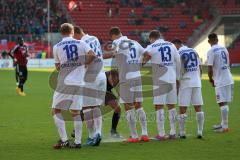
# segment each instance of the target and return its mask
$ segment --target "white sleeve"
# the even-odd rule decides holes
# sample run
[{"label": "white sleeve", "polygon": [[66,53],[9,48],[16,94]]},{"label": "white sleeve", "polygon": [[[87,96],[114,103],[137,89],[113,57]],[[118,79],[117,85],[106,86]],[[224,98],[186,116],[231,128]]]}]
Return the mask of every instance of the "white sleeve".
[{"label": "white sleeve", "polygon": [[227,49],[224,50],[226,50],[227,58],[228,65],[230,65],[230,62],[229,53]]},{"label": "white sleeve", "polygon": [[173,46],[174,54],[174,60],[176,64],[176,79],[179,80],[181,75],[181,59],[179,54],[175,46]]},{"label": "white sleeve", "polygon": [[55,62],[56,63],[60,63],[60,62],[57,52],[57,47],[55,45],[53,48],[53,54]]},{"label": "white sleeve", "polygon": [[85,42],[83,40],[81,46],[83,46],[84,53],[87,54],[88,54],[90,50],[92,50],[88,44]]},{"label": "white sleeve", "polygon": [[144,53],[148,53],[151,57],[152,56],[152,52],[151,45],[148,45],[146,49],[145,47]]},{"label": "white sleeve", "polygon": [[209,50],[207,54],[207,58],[208,66],[213,66],[214,59],[214,55],[212,51],[213,50]]}]

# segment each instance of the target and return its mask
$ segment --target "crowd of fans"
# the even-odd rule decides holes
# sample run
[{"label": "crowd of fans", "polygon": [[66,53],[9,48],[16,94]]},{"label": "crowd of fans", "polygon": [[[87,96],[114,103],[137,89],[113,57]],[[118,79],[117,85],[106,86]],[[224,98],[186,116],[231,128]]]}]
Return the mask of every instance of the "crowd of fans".
[{"label": "crowd of fans", "polygon": [[[30,34],[34,35],[39,36],[43,34],[48,31],[48,12],[47,1],[45,0],[6,0],[0,0],[0,34]],[[57,1],[51,0],[50,3],[50,26],[51,32],[55,32],[57,31],[60,24],[67,21],[66,16],[64,15],[60,5],[57,4]]]}]

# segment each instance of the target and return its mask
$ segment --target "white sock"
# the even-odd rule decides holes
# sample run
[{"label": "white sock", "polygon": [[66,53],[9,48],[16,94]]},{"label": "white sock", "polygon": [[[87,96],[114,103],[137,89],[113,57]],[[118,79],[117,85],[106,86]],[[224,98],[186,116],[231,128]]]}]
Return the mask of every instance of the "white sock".
[{"label": "white sock", "polygon": [[169,109],[169,114],[170,128],[171,128],[170,131],[170,135],[176,135],[176,128],[177,116],[177,112],[175,108],[174,108],[170,110]]},{"label": "white sock", "polygon": [[160,109],[156,111],[156,116],[157,126],[159,134],[159,136],[164,137],[165,136],[165,132],[164,123],[165,122],[164,109]]},{"label": "white sock", "polygon": [[221,111],[222,123],[221,124],[223,128],[228,128],[228,115],[229,109],[228,105],[223,106],[221,107]]},{"label": "white sock", "polygon": [[75,137],[75,144],[81,144],[82,132],[82,122],[81,117],[82,116],[78,115],[74,117],[74,123]]},{"label": "white sock", "polygon": [[136,111],[139,118],[139,119],[141,126],[142,131],[142,135],[148,135],[147,128],[147,121],[146,114],[143,108],[142,107],[136,110]]},{"label": "white sock", "polygon": [[63,142],[67,141],[68,139],[65,126],[65,122],[63,118],[61,113],[57,113],[59,114],[56,114],[53,116],[54,120],[56,126],[60,137]]},{"label": "white sock", "polygon": [[186,135],[186,126],[185,128],[186,124],[187,115],[185,114],[180,114],[180,118],[179,125],[180,123],[179,127],[180,131],[180,136],[182,136]]},{"label": "white sock", "polygon": [[92,138],[92,140],[95,136],[95,132],[93,118],[93,114],[92,109],[87,109],[83,111],[84,115],[84,119],[86,123],[88,130],[89,138]]},{"label": "white sock", "polygon": [[204,112],[197,112],[196,114],[196,118],[198,131],[198,135],[202,135],[203,128],[204,124]]},{"label": "white sock", "polygon": [[95,135],[98,134],[100,134],[101,136],[102,130],[102,118],[101,111],[99,107],[95,107],[93,110],[93,115],[94,127],[96,132]]},{"label": "white sock", "polygon": [[138,138],[137,132],[136,129],[136,120],[135,113],[134,109],[132,109],[127,111],[126,112],[126,118],[128,122],[130,129],[132,139],[133,138]]}]

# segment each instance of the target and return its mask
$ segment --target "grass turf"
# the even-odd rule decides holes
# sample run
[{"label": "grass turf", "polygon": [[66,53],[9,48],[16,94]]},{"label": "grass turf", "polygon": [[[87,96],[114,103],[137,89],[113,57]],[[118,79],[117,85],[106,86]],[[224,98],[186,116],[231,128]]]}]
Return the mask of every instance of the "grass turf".
[{"label": "grass turf", "polygon": [[[204,136],[203,140],[196,139],[196,127],[195,114],[193,108],[189,108],[189,114],[187,124],[187,132],[189,135],[186,140],[180,140],[160,142],[156,141],[145,143],[132,144],[120,143],[104,143],[99,147],[85,147],[80,150],[72,150],[68,149],[58,150],[53,150],[52,145],[57,141],[58,137],[51,115],[51,104],[53,92],[48,84],[48,81],[50,73],[46,72],[41,72],[31,71],[26,86],[27,97],[19,97],[15,92],[14,72],[7,70],[0,70],[0,160],[8,159],[33,160],[43,159],[48,160],[76,159],[89,160],[108,160],[129,159],[133,160],[150,159],[160,159],[169,160],[176,159],[193,160],[191,159],[204,160],[209,159],[213,160],[238,159],[240,156],[239,150],[240,146],[240,130],[239,123],[240,119],[239,112],[240,103],[238,98],[240,97],[239,89],[240,87],[240,69],[235,67],[232,71],[236,80],[235,83],[234,101],[230,104],[230,132],[226,134],[220,134],[214,133],[211,129],[212,125],[220,121],[220,111],[215,101],[214,90],[210,85],[206,79],[206,73],[203,77],[203,92],[205,117]],[[151,99],[144,100],[144,107],[148,114],[149,121],[148,126],[150,136],[155,136],[157,132],[156,125],[154,118],[154,110]],[[108,136],[110,128],[112,113],[104,115],[103,134]],[[129,136],[127,124],[124,118],[121,118],[119,129],[120,133],[126,137]],[[67,122],[68,133],[69,135],[72,128],[72,122]],[[85,126],[84,128],[83,139],[87,137]],[[168,124],[166,120],[166,130],[169,130]],[[138,124],[138,130],[140,134],[140,129]]]}]

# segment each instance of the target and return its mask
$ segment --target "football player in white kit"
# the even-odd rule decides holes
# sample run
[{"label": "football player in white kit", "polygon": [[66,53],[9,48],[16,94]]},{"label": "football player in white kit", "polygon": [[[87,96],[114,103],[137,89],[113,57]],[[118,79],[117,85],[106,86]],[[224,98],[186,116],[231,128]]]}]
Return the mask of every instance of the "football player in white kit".
[{"label": "football player in white kit", "polygon": [[207,57],[208,65],[208,74],[210,83],[215,87],[216,99],[221,111],[221,118],[222,120],[220,125],[214,125],[213,128],[216,132],[223,132],[225,133],[229,131],[228,124],[228,118],[229,108],[228,103],[232,101],[233,95],[233,86],[234,82],[230,71],[229,62],[229,54],[226,48],[219,45],[218,43],[218,39],[217,34],[213,33],[208,36],[208,41],[211,46],[211,48],[208,52],[207,54],[208,58]]},{"label": "football player in white kit", "polygon": [[[131,134],[131,137],[126,140],[130,143],[135,143],[140,141],[148,142],[149,140],[147,129],[147,123],[146,114],[142,106],[143,99],[142,96],[142,86],[140,68],[140,58],[144,52],[144,48],[137,42],[129,39],[125,36],[124,37],[118,27],[112,27],[109,32],[110,37],[113,42],[113,49],[115,53],[111,56],[115,59],[112,61],[116,62],[116,66],[118,70],[119,74],[120,98],[120,103],[124,104],[126,113],[126,118],[128,122]],[[139,140],[136,128],[136,121],[135,110],[139,119],[142,131],[141,137]]]},{"label": "football player in white kit", "polygon": [[181,58],[181,71],[180,84],[178,96],[179,100],[180,114],[179,126],[180,132],[180,138],[185,140],[186,136],[185,125],[187,117],[186,111],[188,106],[193,105],[195,109],[196,113],[196,118],[198,131],[198,135],[197,138],[200,139],[202,138],[202,134],[204,122],[204,113],[201,108],[203,104],[202,94],[201,87],[201,75],[202,71],[201,64],[199,57],[196,51],[191,48],[188,47],[183,45],[182,41],[178,39],[176,39],[171,42],[176,46],[176,47]]},{"label": "football player in white kit", "polygon": [[80,113],[81,107],[79,104],[80,97],[79,99],[78,86],[80,89],[80,85],[84,85],[83,80],[85,72],[85,64],[90,64],[94,60],[96,56],[92,50],[85,42],[77,40],[73,38],[74,32],[73,24],[65,23],[61,25],[60,31],[63,39],[53,47],[53,52],[55,61],[56,69],[59,71],[57,88],[54,93],[52,106],[53,116],[60,138],[59,142],[54,146],[55,149],[59,149],[70,146],[68,139],[65,126],[65,121],[62,115],[62,110],[70,110],[73,117],[74,123],[75,135],[75,139],[74,143],[70,145],[71,148],[81,148],[82,124]]},{"label": "football player in white kit", "polygon": [[176,132],[177,112],[175,108],[175,104],[177,103],[177,86],[179,82],[180,72],[180,68],[181,64],[180,61],[180,57],[175,46],[171,43],[162,39],[159,31],[155,30],[150,32],[149,39],[151,44],[147,46],[144,55],[142,62],[144,66],[150,59],[151,61],[152,68],[153,86],[153,102],[155,106],[156,112],[156,117],[158,132],[156,139],[161,140],[165,140],[166,138],[164,124],[165,120],[164,111],[164,105],[168,106],[169,117],[170,123],[170,132],[169,139],[176,139]]},{"label": "football player in white kit", "polygon": [[94,52],[97,58],[87,67],[86,77],[89,77],[84,79],[85,81],[85,87],[88,88],[96,90],[101,90],[103,94],[99,94],[96,98],[89,96],[85,96],[84,94],[83,103],[83,109],[84,119],[86,122],[89,134],[89,136],[87,142],[88,145],[97,146],[100,144],[102,131],[102,116],[100,108],[100,105],[104,104],[107,81],[106,80],[106,75],[104,71],[102,52],[101,46],[99,40],[94,36],[89,35],[84,33],[83,29],[75,25],[74,30],[74,38],[77,39],[81,40],[87,43],[89,46]]}]

